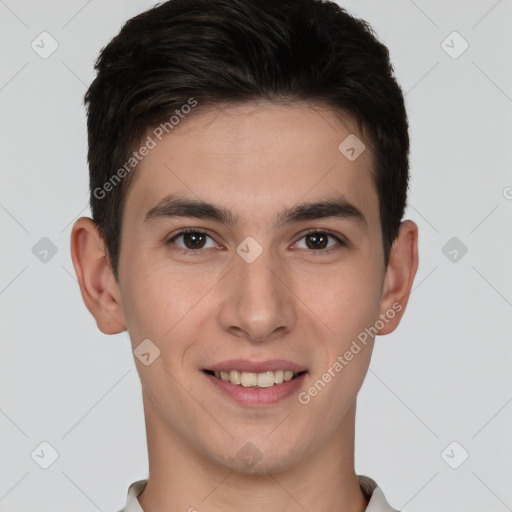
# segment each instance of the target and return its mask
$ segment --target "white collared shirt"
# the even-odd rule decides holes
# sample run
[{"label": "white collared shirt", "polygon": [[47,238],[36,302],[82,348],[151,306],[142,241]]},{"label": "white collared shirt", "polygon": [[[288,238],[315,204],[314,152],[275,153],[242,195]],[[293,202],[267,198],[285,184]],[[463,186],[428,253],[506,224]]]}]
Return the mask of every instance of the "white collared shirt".
[{"label": "white collared shirt", "polygon": [[[365,512],[400,512],[391,507],[387,501],[381,489],[374,480],[366,476],[358,475],[359,482],[362,492],[370,499]],[[119,512],[144,512],[138,501],[137,497],[141,494],[147,484],[147,480],[140,480],[131,484],[128,490],[126,506]]]}]

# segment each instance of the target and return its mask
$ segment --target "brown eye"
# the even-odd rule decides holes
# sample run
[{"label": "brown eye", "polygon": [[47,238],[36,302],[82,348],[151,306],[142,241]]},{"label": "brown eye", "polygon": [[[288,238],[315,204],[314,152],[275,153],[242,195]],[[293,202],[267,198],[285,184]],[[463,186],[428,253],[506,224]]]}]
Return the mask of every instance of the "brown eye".
[{"label": "brown eye", "polygon": [[[208,248],[205,244],[208,238],[211,239],[209,235],[202,231],[198,230],[191,229],[189,230],[184,230],[179,233],[169,240],[168,239],[167,244],[176,243],[177,240],[182,239],[183,245],[177,243],[178,246],[183,248],[186,250],[196,250]],[[215,242],[211,243],[210,247],[215,247]]]},{"label": "brown eye", "polygon": [[325,249],[328,243],[329,236],[322,233],[312,233],[314,234],[309,234],[305,237],[306,241],[306,245],[311,249]]},{"label": "brown eye", "polygon": [[[305,248],[311,250],[315,250],[320,251],[324,250],[329,249],[337,245],[341,246],[346,245],[340,238],[328,232],[322,231],[317,230],[306,233],[300,240],[305,240]],[[336,241],[329,245],[329,239]]]}]

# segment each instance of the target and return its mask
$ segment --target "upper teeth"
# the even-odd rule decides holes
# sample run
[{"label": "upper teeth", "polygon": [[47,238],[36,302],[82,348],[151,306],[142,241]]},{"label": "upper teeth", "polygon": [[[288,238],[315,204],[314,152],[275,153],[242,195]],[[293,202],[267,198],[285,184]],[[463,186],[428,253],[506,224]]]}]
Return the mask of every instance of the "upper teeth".
[{"label": "upper teeth", "polygon": [[270,371],[259,373],[232,370],[230,371],[216,371],[215,376],[220,378],[225,381],[228,381],[234,384],[246,387],[269,387],[292,379],[294,375],[294,372],[290,370],[284,370]]}]

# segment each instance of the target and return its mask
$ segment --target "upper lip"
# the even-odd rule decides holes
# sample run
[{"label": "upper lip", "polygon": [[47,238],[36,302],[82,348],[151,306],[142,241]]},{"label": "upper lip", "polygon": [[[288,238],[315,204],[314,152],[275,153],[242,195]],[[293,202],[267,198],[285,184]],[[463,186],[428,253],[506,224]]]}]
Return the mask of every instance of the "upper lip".
[{"label": "upper lip", "polygon": [[262,361],[253,361],[245,359],[234,359],[221,362],[204,368],[204,370],[217,371],[229,371],[234,370],[257,373],[262,373],[267,371],[288,370],[298,373],[306,371],[306,368],[301,365],[288,361],[279,359],[275,359]]}]

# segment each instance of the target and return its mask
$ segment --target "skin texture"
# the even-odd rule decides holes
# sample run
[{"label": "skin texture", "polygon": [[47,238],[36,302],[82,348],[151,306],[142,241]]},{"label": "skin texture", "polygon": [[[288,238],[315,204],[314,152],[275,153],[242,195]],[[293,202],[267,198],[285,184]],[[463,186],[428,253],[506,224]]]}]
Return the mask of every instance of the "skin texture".
[{"label": "skin texture", "polygon": [[[385,335],[396,328],[404,312],[418,264],[416,224],[404,220],[386,269],[384,265],[377,193],[371,175],[372,158],[368,149],[351,162],[337,148],[354,129],[348,116],[343,123],[333,111],[318,104],[278,104],[261,102],[195,112],[183,121],[146,156],[127,196],[123,219],[118,283],[111,274],[104,243],[90,219],[80,218],[72,229],[71,251],[83,298],[101,331],[110,335],[128,329],[133,349],[148,338],[160,349],[160,356],[148,367],[135,358],[142,386],[149,456],[149,483],[138,499],[145,511],[182,510],[235,510],[326,511],[362,512],[367,506],[354,470],[354,430],[356,398],[370,364],[373,339],[306,405],[299,403],[296,392],[275,404],[258,407],[242,406],[218,391],[201,370],[228,359],[283,359],[305,366],[308,372],[299,391],[307,390],[351,345],[358,335],[398,303],[402,308],[378,332]],[[231,210],[240,219],[234,227],[204,219],[173,218],[144,222],[145,213],[171,192],[192,199],[201,199]],[[366,218],[365,226],[342,218],[315,219],[277,227],[276,216],[283,208],[341,195],[360,210]],[[348,242],[345,246],[330,238],[326,249],[311,248],[304,230],[328,230]],[[183,236],[165,244],[182,228],[198,228],[208,233],[202,249],[189,249]],[[259,257],[250,264],[237,254],[236,247],[249,235],[263,248]],[[237,453],[248,442],[261,458],[249,468]]]}]

